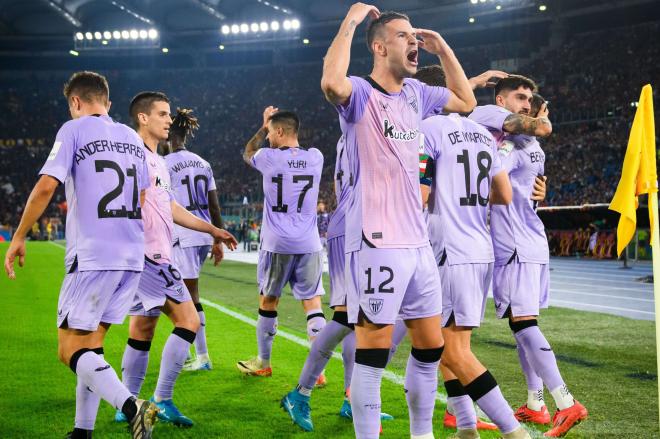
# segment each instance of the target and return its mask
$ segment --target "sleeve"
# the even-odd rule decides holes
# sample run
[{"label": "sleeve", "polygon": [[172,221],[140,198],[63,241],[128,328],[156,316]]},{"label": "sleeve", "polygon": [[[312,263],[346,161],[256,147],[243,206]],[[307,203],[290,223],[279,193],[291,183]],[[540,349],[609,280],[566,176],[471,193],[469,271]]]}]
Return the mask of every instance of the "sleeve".
[{"label": "sleeve", "polygon": [[269,162],[270,148],[264,147],[266,148],[260,148],[251,159],[250,162],[253,167],[261,172],[266,168]]},{"label": "sleeve", "polygon": [[209,191],[216,190],[217,190],[216,184],[213,173],[212,167],[207,162],[207,175],[209,183],[208,189]]},{"label": "sleeve", "polygon": [[438,86],[430,86],[420,82],[421,88],[421,96],[422,104],[421,109],[423,118],[442,113],[444,107],[447,103],[451,93],[447,88]]},{"label": "sleeve", "polygon": [[485,105],[476,107],[472,113],[468,117],[468,118],[492,131],[503,132],[503,125],[506,118],[512,113],[504,108],[496,105]]},{"label": "sleeve", "polygon": [[143,157],[139,166],[139,177],[138,184],[140,190],[145,190],[149,188],[151,183],[150,181],[149,168],[147,164],[146,156],[143,155]]},{"label": "sleeve", "polygon": [[347,122],[352,123],[359,121],[362,117],[364,113],[370,94],[372,90],[372,86],[365,80],[361,78],[353,76],[348,77],[352,85],[352,91],[348,101],[344,104],[338,105],[335,106],[340,116]]},{"label": "sleeve", "polygon": [[[491,179],[498,174],[504,169],[501,157],[497,150],[497,146],[493,146],[491,151],[492,161],[491,165],[490,174]],[[493,145],[496,143],[493,141]]]},{"label": "sleeve", "polygon": [[59,130],[52,148],[45,162],[38,175],[49,175],[64,183],[73,165],[76,137],[72,123],[66,123]]}]

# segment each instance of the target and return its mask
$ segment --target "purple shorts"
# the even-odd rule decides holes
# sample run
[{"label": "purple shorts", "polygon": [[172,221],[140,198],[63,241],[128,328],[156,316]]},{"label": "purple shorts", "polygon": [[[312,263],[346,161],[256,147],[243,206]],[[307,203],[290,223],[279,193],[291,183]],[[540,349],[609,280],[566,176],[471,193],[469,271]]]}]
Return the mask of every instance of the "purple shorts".
[{"label": "purple shorts", "polygon": [[329,274],[331,295],[330,304],[331,309],[337,306],[346,306],[345,268],[345,239],[343,235],[327,240],[328,260]]},{"label": "purple shorts", "polygon": [[178,269],[184,279],[198,279],[200,275],[201,269],[211,249],[209,245],[205,246],[181,247],[179,243],[173,247],[173,260],[174,264]]},{"label": "purple shorts", "polygon": [[63,282],[58,301],[58,310],[57,325],[61,328],[65,322],[68,328],[90,331],[96,331],[100,323],[122,324],[130,308],[137,289],[141,274],[140,272],[116,270],[112,271],[75,271],[66,275]]},{"label": "purple shorts", "polygon": [[257,269],[257,278],[260,294],[272,297],[280,297],[287,282],[291,287],[293,295],[297,300],[306,300],[325,294],[322,283],[323,257],[323,251],[314,253],[293,255],[276,253],[260,250]]},{"label": "purple shorts", "polygon": [[453,315],[455,326],[464,327],[479,327],[484,316],[486,303],[493,272],[493,263],[460,264],[452,265],[446,263],[438,268],[442,285],[442,302],[443,306],[442,313],[442,326],[446,327]]},{"label": "purple shorts", "polygon": [[181,274],[173,265],[166,263],[158,263],[145,257],[145,266],[131,307],[129,313],[131,315],[155,317],[160,315],[160,309],[168,299],[176,303],[186,302],[192,300],[190,294],[182,280]]},{"label": "purple shorts", "polygon": [[498,318],[506,318],[508,309],[513,317],[538,316],[540,309],[548,307],[549,297],[549,264],[521,263],[517,259],[506,265],[494,266],[493,277],[493,294]]},{"label": "purple shorts", "polygon": [[436,316],[442,314],[442,288],[431,245],[425,247],[409,249],[386,249],[363,246],[360,250],[346,254],[346,282],[349,323],[357,323],[360,312],[373,324],[394,324],[398,317],[407,320]]}]

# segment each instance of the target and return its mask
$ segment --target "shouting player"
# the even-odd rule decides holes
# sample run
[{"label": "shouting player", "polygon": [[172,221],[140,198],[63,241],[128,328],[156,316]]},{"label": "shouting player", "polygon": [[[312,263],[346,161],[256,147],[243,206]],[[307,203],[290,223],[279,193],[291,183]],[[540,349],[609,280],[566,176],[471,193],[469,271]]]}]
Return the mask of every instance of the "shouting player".
[{"label": "shouting player", "polygon": [[[193,136],[199,125],[196,117],[192,116],[192,110],[184,109],[177,109],[177,113],[172,122],[169,132],[170,145],[172,152],[165,157],[170,175],[175,200],[189,211],[199,218],[219,228],[223,228],[222,219],[213,172],[208,162],[186,148],[187,141]],[[210,251],[216,256],[216,266],[223,257],[222,243],[214,241],[209,235],[175,225],[175,234],[176,238],[173,250],[174,261],[191,296],[201,322],[194,341],[196,357],[184,365],[184,370],[210,370],[212,366],[208,353],[206,337],[206,319],[199,295],[198,281],[202,267]]]},{"label": "shouting player", "polygon": [[509,173],[514,190],[513,203],[509,206],[494,206],[491,217],[491,230],[495,254],[495,264],[493,278],[493,291],[498,318],[507,318],[517,343],[520,361],[528,384],[528,401],[516,413],[519,420],[543,424],[548,424],[551,420],[543,399],[543,384],[549,389],[558,409],[553,418],[553,428],[544,434],[549,437],[562,437],[576,424],[587,418],[588,413],[585,407],[573,398],[562,378],[553,352],[537,324],[540,308],[547,308],[549,297],[549,251],[543,223],[535,212],[535,203],[529,199],[537,175],[543,175],[545,156],[536,138],[548,136],[552,130],[546,103],[542,105],[536,117],[530,117],[531,105],[536,85],[528,78],[513,75],[499,81],[495,89],[495,104],[478,107],[469,117],[488,128],[499,139],[503,165]]},{"label": "shouting player", "polygon": [[[237,243],[232,235],[195,216],[174,200],[168,169],[164,159],[156,153],[158,144],[168,138],[171,122],[169,100],[164,93],[147,91],[139,93],[131,101],[129,113],[145,145],[151,185],[146,192],[144,212],[146,248],[144,256],[145,265],[130,314],[129,337],[122,361],[123,381],[134,395],[139,394],[146,373],[151,343],[160,314],[164,312],[172,321],[174,328],[163,349],[157,385],[151,401],[158,405],[160,419],[181,426],[192,426],[193,422],[179,411],[172,401],[174,386],[199,328],[200,321],[188,291],[172,258],[172,248],[174,224],[209,234],[233,250]],[[123,418],[118,412],[115,419],[122,422]]]},{"label": "shouting player", "polygon": [[[307,149],[300,146],[298,140],[299,120],[297,114],[270,106],[265,109],[261,127],[247,144],[243,156],[246,162],[263,174],[263,189],[265,195],[257,277],[259,289],[259,303],[257,331],[258,356],[249,360],[237,362],[237,367],[243,374],[257,376],[272,376],[271,357],[273,341],[277,331],[277,306],[284,287],[289,282],[294,297],[301,301],[307,316],[307,335],[312,341],[326,324],[321,305],[321,296],[325,293],[321,282],[323,255],[317,224],[316,209],[324,155],[316,148]],[[266,138],[271,147],[258,149]]]},{"label": "shouting player", "polygon": [[[351,395],[355,433],[358,438],[378,438],[380,422],[380,386],[391,343],[392,326],[399,314],[405,321],[412,339],[412,350],[407,364],[405,385],[410,417],[410,430],[413,438],[433,438],[432,418],[437,384],[437,370],[444,344],[440,327],[441,303],[441,287],[422,212],[418,174],[418,131],[422,119],[439,111],[468,112],[477,104],[470,85],[452,50],[438,33],[422,29],[414,29],[406,15],[394,12],[380,13],[375,6],[357,3],[351,7],[325,57],[321,86],[326,97],[338,109],[353,186],[347,205],[345,222],[346,280],[349,323],[355,324],[356,338],[355,364],[351,384]],[[368,15],[372,18],[367,30],[367,44],[374,57],[373,71],[367,78],[347,77],[352,39],[356,28]],[[427,86],[410,78],[417,70],[419,47],[438,56],[446,71],[448,88]]]},{"label": "shouting player", "polygon": [[91,438],[100,399],[108,401],[128,419],[133,438],[150,438],[157,409],[152,403],[136,399],[119,380],[114,370],[103,358],[103,342],[110,325],[122,323],[132,303],[144,264],[142,256],[145,246],[143,222],[144,190],[149,187],[149,176],[142,142],[133,129],[112,120],[107,113],[110,106],[108,84],[104,76],[92,72],[78,72],[71,76],[64,89],[72,120],[65,123],[57,134],[54,145],[40,173],[40,177],[28,200],[21,220],[5,256],[5,269],[10,278],[15,278],[13,263],[17,256],[21,267],[24,263],[26,235],[46,208],[59,183],[65,184],[68,207],[66,226],[67,245],[65,258],[66,272],[58,302],[58,356],[77,376],[75,429],[70,433],[69,438]]}]

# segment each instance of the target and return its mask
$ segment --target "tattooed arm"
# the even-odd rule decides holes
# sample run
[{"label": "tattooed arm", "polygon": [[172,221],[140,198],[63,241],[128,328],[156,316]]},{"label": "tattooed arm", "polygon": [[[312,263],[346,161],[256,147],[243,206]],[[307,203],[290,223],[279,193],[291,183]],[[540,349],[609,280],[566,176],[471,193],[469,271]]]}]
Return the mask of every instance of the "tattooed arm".
[{"label": "tattooed arm", "polygon": [[243,158],[245,162],[252,166],[251,160],[264,142],[268,133],[268,123],[272,115],[278,111],[278,107],[270,106],[263,111],[263,119],[261,128],[258,130],[248,142],[243,153]]},{"label": "tattooed arm", "polygon": [[324,59],[321,87],[327,100],[335,105],[343,104],[350,98],[352,90],[352,85],[347,76],[348,69],[350,61],[350,50],[356,27],[365,20],[369,14],[373,18],[379,17],[380,11],[374,6],[361,3],[355,3],[350,9],[346,17],[343,21],[337,34],[328,50]]},{"label": "tattooed arm", "polygon": [[510,114],[505,120],[503,124],[503,130],[512,134],[524,134],[532,136],[545,137],[549,136],[552,132],[552,125],[548,117],[549,113],[546,104],[543,104],[536,118],[531,117],[521,114]]}]

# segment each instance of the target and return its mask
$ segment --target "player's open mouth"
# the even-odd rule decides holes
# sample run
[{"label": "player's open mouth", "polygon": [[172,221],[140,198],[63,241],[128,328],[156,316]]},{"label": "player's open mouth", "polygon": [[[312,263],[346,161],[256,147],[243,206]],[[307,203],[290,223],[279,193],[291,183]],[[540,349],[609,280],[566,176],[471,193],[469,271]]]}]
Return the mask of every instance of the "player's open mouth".
[{"label": "player's open mouth", "polygon": [[418,63],[417,56],[418,58],[418,51],[416,50],[412,50],[407,54],[407,58],[410,63],[416,66]]}]

